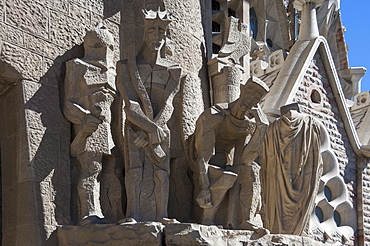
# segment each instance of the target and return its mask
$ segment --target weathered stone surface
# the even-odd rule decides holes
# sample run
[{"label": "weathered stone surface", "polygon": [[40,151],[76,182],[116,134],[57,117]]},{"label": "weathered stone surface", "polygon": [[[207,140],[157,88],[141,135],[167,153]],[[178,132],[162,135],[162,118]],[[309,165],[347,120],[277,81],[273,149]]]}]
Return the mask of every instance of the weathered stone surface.
[{"label": "weathered stone surface", "polygon": [[0,27],[3,31],[0,34],[0,36],[1,40],[10,42],[11,43],[22,46],[23,44],[23,33],[21,30],[21,29],[13,27],[5,24],[6,23],[0,22]]},{"label": "weathered stone surface", "polygon": [[41,78],[42,74],[42,56],[32,53],[27,50],[7,43],[3,43],[1,49],[1,54],[4,58],[3,61],[8,63],[12,65],[21,74],[23,78],[28,79],[33,81],[37,81]]},{"label": "weathered stone surface", "polygon": [[135,49],[131,46],[125,47],[127,50],[128,60],[119,61],[117,87],[125,103],[126,120],[125,125],[125,142],[123,150],[125,154],[125,180],[127,199],[127,206],[126,217],[139,221],[161,221],[168,218],[169,175],[171,154],[170,136],[173,132],[168,125],[174,111],[173,100],[180,87],[181,66],[161,57],[161,53],[165,46],[167,26],[170,22],[167,12],[144,10],[144,38],[143,47],[136,58]]},{"label": "weathered stone surface", "polygon": [[8,0],[10,1],[6,1],[6,13],[7,17],[6,19],[6,23],[20,28],[28,32],[46,39],[48,38],[49,30],[48,10],[46,6],[41,4],[36,1]]},{"label": "weathered stone surface", "polygon": [[83,226],[63,226],[58,229],[58,245],[63,246],[76,245],[74,246],[85,245],[109,245],[116,246],[114,245],[142,246],[155,245],[161,246],[163,239],[163,232],[164,226],[160,223],[150,222],[152,223],[146,223],[124,224],[119,225],[113,224],[106,224]]},{"label": "weathered stone surface", "polygon": [[[224,106],[218,105],[212,107],[202,113],[197,122],[195,131],[189,142],[189,159],[192,161],[190,167],[194,174],[195,186],[194,191],[198,205],[203,209],[203,213],[201,223],[209,225],[214,224],[215,217],[221,204],[224,199],[227,192],[234,184],[239,175],[243,177],[246,170],[242,165],[251,165],[258,156],[261,145],[268,122],[266,117],[260,109],[258,104],[263,96],[269,91],[268,87],[259,79],[252,77],[245,85],[241,87],[241,95],[237,100]],[[246,229],[263,229],[253,225],[253,216],[247,216],[247,211],[252,207],[259,207],[259,205],[250,205],[249,203],[258,202],[259,193],[250,193],[245,190],[253,187],[253,183],[247,183],[253,179],[241,179],[235,184],[236,188],[232,188],[229,193],[230,204],[227,210],[223,216],[227,218],[221,224],[229,228]],[[241,214],[239,214],[235,204],[241,205]],[[234,221],[235,216],[241,218],[239,222]],[[253,175],[253,171],[249,175]]]},{"label": "weathered stone surface", "polygon": [[[115,176],[115,160],[111,152],[115,145],[113,140],[111,128],[112,118],[111,106],[116,96],[115,77],[115,69],[113,61],[113,48],[114,40],[112,35],[101,23],[93,29],[88,31],[84,39],[85,56],[81,59],[75,59],[67,62],[67,67],[65,85],[65,94],[63,112],[65,116],[73,125],[73,140],[71,144],[71,156],[77,159],[80,169],[79,175],[72,178],[78,178],[77,190],[77,194],[80,207],[77,217],[79,222],[84,223],[83,220],[93,219],[94,217],[103,218],[100,195],[101,191],[100,181],[98,178],[104,166],[111,166],[106,169],[112,173],[112,186],[115,186],[113,182],[119,182]],[[122,207],[120,202],[114,202],[110,199],[116,199],[109,196],[112,195],[107,188],[104,191],[112,203],[110,208],[111,212],[107,219],[118,221],[123,215],[119,212]],[[118,201],[120,201],[121,196],[119,194]]]},{"label": "weathered stone surface", "polygon": [[218,245],[222,246],[231,245],[236,246],[253,245],[270,246],[277,245],[316,246],[325,245],[310,238],[296,236],[284,235],[267,235],[258,238],[253,232],[244,230],[227,230],[214,226],[208,226],[196,224],[174,224],[162,225],[161,223],[151,222],[149,223],[121,224],[121,225],[110,224],[81,226],[62,226],[58,228],[58,242],[60,246],[75,245],[73,246],[86,245],[130,245],[134,246],[149,245],[186,246],[207,245],[211,246]]}]

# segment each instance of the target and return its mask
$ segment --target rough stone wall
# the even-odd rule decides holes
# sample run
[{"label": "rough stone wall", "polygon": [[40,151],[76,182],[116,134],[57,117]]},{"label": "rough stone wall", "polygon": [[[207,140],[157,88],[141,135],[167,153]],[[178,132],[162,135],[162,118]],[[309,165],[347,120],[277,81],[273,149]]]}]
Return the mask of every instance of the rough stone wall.
[{"label": "rough stone wall", "polygon": [[[316,55],[303,80],[303,82],[298,89],[295,100],[304,106],[306,113],[312,115],[321,121],[328,131],[330,138],[331,146],[337,158],[339,165],[340,173],[346,183],[350,197],[351,202],[355,202],[356,194],[355,195],[356,181],[356,156],[349,142],[344,126],[342,117],[340,115],[338,107],[323,65],[320,56]],[[318,90],[320,90],[322,94],[323,107],[319,107],[315,108],[314,104],[310,102],[310,89],[313,85]]]},{"label": "rough stone wall", "polygon": [[[4,227],[11,231],[4,231],[3,241],[4,245],[56,245],[54,232],[57,224],[65,224],[70,222],[70,160],[69,156],[70,134],[70,126],[63,116],[60,109],[60,93],[63,89],[63,84],[66,61],[74,58],[83,56],[83,49],[81,44],[86,31],[102,21],[113,34],[117,41],[116,49],[116,61],[119,57],[118,38],[120,16],[118,12],[120,1],[108,0],[34,0],[30,1],[16,0],[0,0],[0,61],[10,65],[21,75],[22,81],[18,86],[18,93],[12,95],[18,98],[20,110],[5,110],[7,117],[11,123],[5,124],[1,122],[1,128],[16,127],[23,133],[16,139],[6,139],[7,143],[2,145],[2,163],[8,165],[3,176],[11,178],[14,187],[3,187],[3,192],[11,192],[13,201],[6,204],[8,210],[15,210],[10,213],[4,214],[3,219]],[[11,141],[17,148],[8,152],[6,147]],[[2,99],[0,107],[7,107],[11,103]]]}]

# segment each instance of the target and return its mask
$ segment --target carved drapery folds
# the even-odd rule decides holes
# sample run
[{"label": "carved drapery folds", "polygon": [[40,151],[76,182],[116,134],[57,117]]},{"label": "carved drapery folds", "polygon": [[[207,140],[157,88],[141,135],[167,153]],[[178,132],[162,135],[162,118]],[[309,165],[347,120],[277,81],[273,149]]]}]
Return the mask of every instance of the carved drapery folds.
[{"label": "carved drapery folds", "polygon": [[320,151],[320,125],[311,117],[300,113],[298,104],[294,104],[283,107],[281,111],[282,116],[270,125],[266,134],[263,153],[260,160],[262,168],[262,178],[263,200],[264,212],[262,217],[265,226],[273,233],[281,233],[286,234],[301,235],[308,225],[308,223],[314,204],[322,171],[322,159]]},{"label": "carved drapery folds", "polygon": [[118,66],[118,76],[117,87],[125,102],[124,110],[126,114],[124,154],[125,162],[125,181],[127,200],[126,218],[130,220],[141,221],[164,221],[167,217],[167,206],[169,193],[170,137],[171,132],[167,124],[173,114],[173,100],[179,88],[181,69],[178,65],[162,57],[161,52],[165,44],[167,26],[170,22],[166,12],[144,10],[144,43],[140,53],[136,57],[131,50],[128,50],[128,59],[120,62]]}]

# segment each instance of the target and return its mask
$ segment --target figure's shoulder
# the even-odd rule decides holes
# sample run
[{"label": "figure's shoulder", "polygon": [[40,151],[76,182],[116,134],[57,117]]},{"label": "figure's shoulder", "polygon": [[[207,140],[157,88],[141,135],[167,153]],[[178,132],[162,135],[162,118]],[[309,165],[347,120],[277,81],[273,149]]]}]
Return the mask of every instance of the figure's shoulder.
[{"label": "figure's shoulder", "polygon": [[212,106],[204,111],[201,115],[200,117],[203,122],[208,124],[210,125],[214,125],[218,123],[224,119],[227,114],[227,112],[223,109],[219,107],[216,105],[217,106]]},{"label": "figure's shoulder", "polygon": [[117,62],[116,67],[117,76],[119,77],[123,76],[127,76],[128,66],[128,60],[126,59],[122,60],[121,60]]},{"label": "figure's shoulder", "polygon": [[156,65],[168,68],[169,69],[180,69],[181,71],[181,66],[179,64],[169,60],[165,58],[159,58]]},{"label": "figure's shoulder", "polygon": [[83,61],[83,60],[79,58],[75,58],[75,59],[70,60],[66,62],[66,67],[68,68],[79,67],[86,66],[87,64],[87,63]]},{"label": "figure's shoulder", "polygon": [[125,60],[120,60],[117,62],[117,66],[115,67],[122,69],[127,69],[128,61],[127,59],[123,59]]}]

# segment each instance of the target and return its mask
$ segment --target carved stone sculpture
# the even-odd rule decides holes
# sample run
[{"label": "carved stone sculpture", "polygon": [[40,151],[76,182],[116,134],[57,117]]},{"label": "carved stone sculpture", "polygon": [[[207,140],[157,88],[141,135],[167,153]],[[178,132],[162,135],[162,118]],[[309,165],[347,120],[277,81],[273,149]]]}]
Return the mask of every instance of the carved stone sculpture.
[{"label": "carved stone sculpture", "polygon": [[320,152],[320,124],[310,116],[300,113],[299,105],[296,103],[281,108],[281,117],[270,125],[266,134],[264,146],[264,154],[261,155],[260,162],[262,168],[261,177],[263,205],[264,207],[263,220],[264,226],[273,233],[301,235],[306,228],[308,222],[313,208],[318,188],[318,182],[322,172],[322,160]]},{"label": "carved stone sculpture", "polygon": [[161,57],[161,51],[165,43],[167,26],[170,22],[166,12],[158,11],[144,11],[144,42],[140,53],[136,56],[132,47],[128,47],[127,52],[128,56],[126,60],[119,62],[117,87],[125,103],[124,109],[126,114],[125,131],[125,182],[127,198],[127,209],[126,214],[127,220],[144,221],[159,221],[166,222],[169,190],[170,144],[170,131],[167,124],[173,114],[173,99],[179,89],[181,69],[178,65]]},{"label": "carved stone sculpture", "polygon": [[240,64],[240,59],[249,53],[251,44],[250,42],[249,35],[247,35],[247,25],[240,22],[240,20],[231,16],[225,20],[225,31],[223,35],[222,46],[218,54],[219,55],[208,62],[209,74],[211,81],[213,93],[213,104],[224,103],[229,103],[234,101],[240,96],[240,85],[243,78],[244,69]]},{"label": "carved stone sculpture", "polygon": [[[228,190],[233,186],[241,168],[238,164],[251,164],[257,156],[253,154],[258,152],[255,143],[248,148],[244,146],[248,141],[247,137],[253,135],[256,131],[256,126],[268,124],[258,104],[263,96],[269,91],[268,87],[258,78],[252,77],[246,84],[242,86],[240,97],[232,103],[214,106],[205,111],[200,117],[197,122],[195,132],[191,139],[190,156],[192,163],[191,167],[195,175],[194,179],[195,185],[196,201],[203,210],[202,224],[214,224],[214,218],[216,213]],[[259,139],[257,132],[252,138]],[[227,168],[237,172],[228,171]],[[243,188],[252,189],[252,187],[245,187]],[[235,149],[234,153],[231,152]]]},{"label": "carved stone sculpture", "polygon": [[[104,164],[111,165],[115,161],[111,153],[112,148],[115,146],[112,138],[111,127],[111,105],[116,95],[115,78],[116,73],[113,61],[113,47],[114,41],[113,37],[103,25],[99,24],[97,27],[87,32],[84,41],[85,56],[81,59],[75,59],[67,62],[65,85],[64,115],[73,125],[73,140],[71,144],[71,156],[76,158],[80,166],[80,170],[77,187],[79,208],[78,219],[80,221],[85,218],[92,219],[95,217],[101,218],[103,217],[100,200],[100,184],[98,177],[102,169]],[[120,204],[115,208],[110,208],[120,210]]]}]

